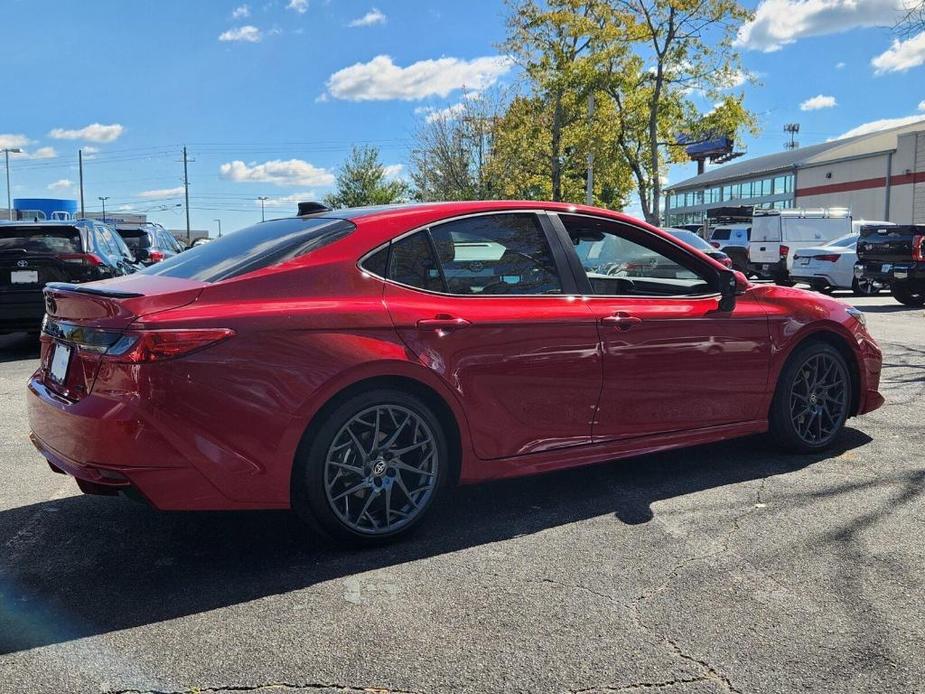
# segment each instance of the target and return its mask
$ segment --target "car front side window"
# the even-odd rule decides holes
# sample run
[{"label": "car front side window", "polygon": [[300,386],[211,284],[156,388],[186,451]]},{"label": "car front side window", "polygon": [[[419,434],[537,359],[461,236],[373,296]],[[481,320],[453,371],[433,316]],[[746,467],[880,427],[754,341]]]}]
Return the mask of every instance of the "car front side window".
[{"label": "car front side window", "polygon": [[687,296],[709,294],[715,292],[708,275],[682,260],[683,251],[672,252],[667,242],[646,243],[644,233],[613,221],[592,217],[565,214],[559,215],[591,286],[593,294],[615,296],[649,295],[662,296]]}]

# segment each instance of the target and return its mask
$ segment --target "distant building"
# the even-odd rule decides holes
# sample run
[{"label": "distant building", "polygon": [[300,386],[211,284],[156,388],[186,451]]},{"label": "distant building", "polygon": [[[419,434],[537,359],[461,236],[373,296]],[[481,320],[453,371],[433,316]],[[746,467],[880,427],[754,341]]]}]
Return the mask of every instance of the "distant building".
[{"label": "distant building", "polygon": [[701,223],[707,215],[714,216],[718,209],[740,206],[783,209],[792,207],[811,208],[845,207],[850,209],[854,218],[909,223],[925,223],[925,119],[913,124],[740,161],[719,167],[667,187],[664,220],[666,225]]},{"label": "distant building", "polygon": [[[168,229],[168,232],[172,234],[175,238],[183,244],[188,246],[187,233],[185,228],[183,229]],[[191,229],[190,232],[189,243],[198,239],[201,238],[209,237],[209,230],[199,230]]]},{"label": "distant building", "polygon": [[[25,221],[68,220],[76,218],[78,206],[77,200],[49,198],[14,198],[12,202],[14,220]],[[3,215],[5,219],[9,218],[7,209],[7,215]]]},{"label": "distant building", "polygon": [[111,224],[142,224],[148,221],[146,214],[139,214],[116,211],[111,212],[107,210],[105,217],[102,212],[87,212],[85,215],[86,218],[104,221]]}]

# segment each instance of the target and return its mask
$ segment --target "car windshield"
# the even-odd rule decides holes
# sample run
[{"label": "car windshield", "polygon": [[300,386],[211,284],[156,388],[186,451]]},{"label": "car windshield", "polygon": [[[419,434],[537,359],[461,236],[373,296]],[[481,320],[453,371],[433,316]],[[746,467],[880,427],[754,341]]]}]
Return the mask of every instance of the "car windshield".
[{"label": "car windshield", "polygon": [[276,264],[311,251],[335,240],[352,231],[356,227],[348,220],[312,217],[275,220],[257,224],[226,235],[207,244],[197,246],[142,271],[148,274],[196,280],[207,282],[215,282]]},{"label": "car windshield", "polygon": [[835,247],[851,248],[857,245],[856,244],[859,236],[851,234],[853,235],[847,235],[836,239],[825,245]]},{"label": "car windshield", "polygon": [[20,251],[43,254],[81,253],[80,231],[75,227],[63,226],[61,227],[31,226],[0,226],[0,252],[9,251]]}]

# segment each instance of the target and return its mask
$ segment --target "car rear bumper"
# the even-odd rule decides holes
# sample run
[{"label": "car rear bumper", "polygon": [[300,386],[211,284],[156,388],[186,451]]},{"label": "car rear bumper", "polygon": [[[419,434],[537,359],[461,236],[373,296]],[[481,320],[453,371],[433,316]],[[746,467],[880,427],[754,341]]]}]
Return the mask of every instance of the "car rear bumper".
[{"label": "car rear bumper", "polygon": [[895,280],[902,281],[925,281],[925,263],[905,262],[897,263],[869,262],[856,263],[854,267],[854,273],[856,277],[864,277],[876,281],[888,284]]},{"label": "car rear bumper", "polygon": [[[28,383],[27,405],[32,441],[54,470],[74,477],[84,493],[107,494],[135,491],[157,508],[164,510],[227,510],[280,507],[264,503],[256,504],[231,499],[207,478],[179,448],[152,423],[143,403],[135,399],[111,399],[91,394],[76,402],[65,400],[45,386],[39,371]],[[189,447],[194,450],[197,442],[189,441]]]},{"label": "car rear bumper", "polygon": [[45,311],[43,294],[41,289],[22,291],[6,291],[0,292],[0,333],[23,331],[39,331]]}]

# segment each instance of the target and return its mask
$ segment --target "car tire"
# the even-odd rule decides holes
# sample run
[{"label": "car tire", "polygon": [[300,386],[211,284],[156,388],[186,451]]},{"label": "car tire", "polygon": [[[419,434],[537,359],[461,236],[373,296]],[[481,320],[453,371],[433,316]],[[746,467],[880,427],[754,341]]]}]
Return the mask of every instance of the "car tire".
[{"label": "car tire", "polygon": [[800,346],[791,354],[780,373],[770,411],[769,424],[771,438],[781,447],[792,452],[807,453],[824,450],[835,441],[843,428],[850,410],[853,384],[851,372],[845,359],[833,346],[820,341],[812,341]]},{"label": "car tire", "polygon": [[907,306],[918,307],[925,305],[925,292],[921,289],[915,289],[906,283],[894,283],[891,288],[892,296],[900,303]]},{"label": "car tire", "polygon": [[855,278],[852,284],[852,291],[857,296],[874,296],[880,293],[881,287],[880,285],[872,280],[864,278],[860,280]]},{"label": "car tire", "polygon": [[413,394],[394,389],[377,389],[349,397],[324,415],[324,420],[310,434],[311,440],[303,442],[295,462],[292,481],[292,507],[302,520],[325,537],[341,543],[363,546],[383,544],[418,527],[446,487],[449,469],[447,438],[439,419],[425,402]]}]

